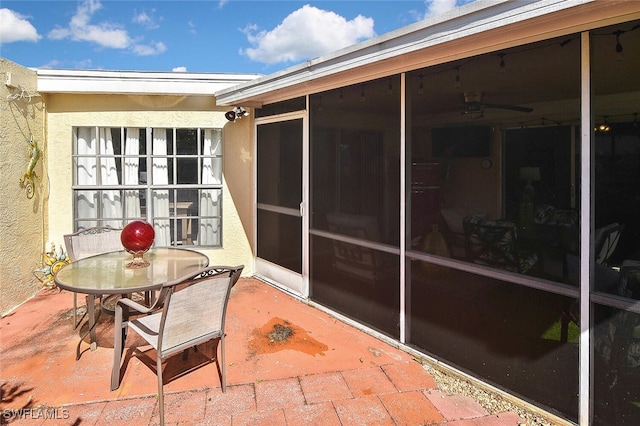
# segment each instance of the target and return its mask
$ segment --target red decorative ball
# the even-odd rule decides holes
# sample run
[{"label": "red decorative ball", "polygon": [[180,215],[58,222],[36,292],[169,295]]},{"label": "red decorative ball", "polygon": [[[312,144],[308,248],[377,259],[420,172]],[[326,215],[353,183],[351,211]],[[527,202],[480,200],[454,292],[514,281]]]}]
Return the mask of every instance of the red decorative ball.
[{"label": "red decorative ball", "polygon": [[151,224],[144,221],[137,220],[129,223],[122,229],[121,236],[121,243],[128,252],[133,253],[146,252],[153,244],[155,232]]}]

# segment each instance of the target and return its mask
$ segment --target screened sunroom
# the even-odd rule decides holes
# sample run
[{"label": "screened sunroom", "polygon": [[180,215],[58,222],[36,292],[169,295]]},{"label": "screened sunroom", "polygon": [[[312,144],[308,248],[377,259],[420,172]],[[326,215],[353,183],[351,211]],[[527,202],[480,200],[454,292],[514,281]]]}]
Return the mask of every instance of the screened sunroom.
[{"label": "screened sunroom", "polygon": [[451,15],[420,23],[267,77],[217,93],[219,104],[255,106],[256,194],[256,274],[390,340],[398,342],[568,420],[582,424],[637,424],[640,420],[640,309],[636,303],[640,293],[640,225],[635,222],[640,208],[640,126],[640,5],[633,2],[537,2],[474,3]]}]

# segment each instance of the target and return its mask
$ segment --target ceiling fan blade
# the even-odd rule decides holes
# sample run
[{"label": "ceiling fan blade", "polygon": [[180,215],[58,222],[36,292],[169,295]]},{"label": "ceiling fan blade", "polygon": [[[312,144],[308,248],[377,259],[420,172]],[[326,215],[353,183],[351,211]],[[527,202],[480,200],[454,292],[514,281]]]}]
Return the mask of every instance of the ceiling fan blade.
[{"label": "ceiling fan blade", "polygon": [[492,108],[510,110],[529,113],[533,111],[533,108],[514,105],[493,104],[489,104],[483,103],[482,106],[486,108]]}]

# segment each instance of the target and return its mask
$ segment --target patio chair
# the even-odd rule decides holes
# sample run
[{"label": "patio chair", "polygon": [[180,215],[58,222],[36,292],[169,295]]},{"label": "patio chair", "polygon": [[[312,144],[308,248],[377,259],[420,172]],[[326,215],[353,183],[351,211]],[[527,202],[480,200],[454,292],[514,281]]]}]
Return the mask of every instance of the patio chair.
[{"label": "patio chair", "polygon": [[[122,230],[109,227],[98,226],[84,229],[72,234],[67,234],[63,236],[67,253],[71,261],[74,261],[99,254],[116,251],[123,250],[123,247],[120,238]],[[77,321],[77,293],[74,293],[73,306],[73,326],[75,330],[84,317],[86,313]],[[95,306],[89,306],[91,303],[87,299],[87,312]]]},{"label": "patio chair", "polygon": [[[157,299],[151,307],[145,307],[128,298],[119,299],[116,304],[114,338],[114,358],[111,381],[111,390],[117,389],[120,384],[121,359],[128,329],[131,329],[156,350],[156,371],[158,382],[160,424],[164,425],[164,406],[162,364],[164,360],[178,353],[187,354],[190,348],[197,350],[197,345],[216,340],[220,343],[220,360],[216,354],[215,359],[220,377],[222,392],[226,392],[225,335],[225,316],[231,287],[238,281],[244,265],[234,267],[218,266],[208,267],[195,273],[164,284]],[[129,321],[129,308],[145,315]],[[182,374],[190,373],[191,369]]]},{"label": "patio chair", "polygon": [[[372,285],[393,275],[393,266],[383,254],[371,248],[334,239],[332,243],[333,247],[333,255],[332,266],[335,272]],[[376,242],[380,241],[377,218],[370,216],[357,215],[335,212],[327,213],[327,225],[330,232],[367,241]]]},{"label": "patio chair", "polygon": [[596,263],[607,266],[609,261],[617,246],[621,235],[625,226],[618,223],[613,223],[606,226],[596,229],[594,238],[595,240],[594,244],[595,258]]},{"label": "patio chair", "polygon": [[465,233],[466,253],[468,260],[474,263],[500,268],[511,272],[526,273],[538,262],[537,253],[517,249],[516,225],[512,222],[506,221],[484,221],[470,215],[462,222]]}]

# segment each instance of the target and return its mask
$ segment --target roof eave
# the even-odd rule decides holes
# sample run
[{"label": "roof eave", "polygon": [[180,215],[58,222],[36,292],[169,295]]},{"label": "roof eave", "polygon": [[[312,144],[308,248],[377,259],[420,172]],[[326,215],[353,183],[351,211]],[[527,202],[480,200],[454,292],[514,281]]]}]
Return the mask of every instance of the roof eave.
[{"label": "roof eave", "polygon": [[170,72],[105,71],[101,70],[71,70],[37,69],[37,89],[39,93],[103,94],[172,95],[212,95],[217,91],[245,83],[260,77],[259,74],[182,73]]}]

